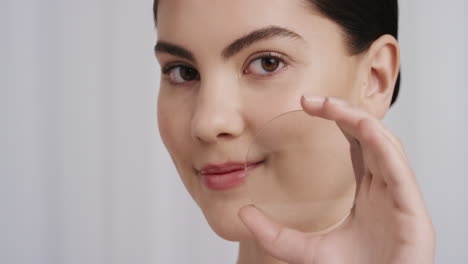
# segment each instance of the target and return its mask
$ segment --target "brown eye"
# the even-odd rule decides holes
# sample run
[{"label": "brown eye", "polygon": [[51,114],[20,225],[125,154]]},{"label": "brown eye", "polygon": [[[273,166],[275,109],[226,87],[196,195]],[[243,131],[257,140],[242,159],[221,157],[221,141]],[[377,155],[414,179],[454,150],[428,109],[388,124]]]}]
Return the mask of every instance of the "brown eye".
[{"label": "brown eye", "polygon": [[192,68],[186,67],[181,67],[180,70],[180,75],[185,81],[189,81],[193,80],[197,77],[198,73],[197,71]]},{"label": "brown eye", "polygon": [[266,58],[262,58],[261,61],[263,69],[268,72],[274,72],[278,67],[280,63],[280,61],[276,58],[272,57],[268,57]]},{"label": "brown eye", "polygon": [[278,71],[285,67],[285,64],[282,59],[278,58],[274,56],[266,56],[255,59],[251,62],[246,69],[246,72],[250,74],[261,75],[268,75],[270,74]]},{"label": "brown eye", "polygon": [[182,83],[187,82],[198,79],[199,75],[198,71],[193,68],[185,66],[176,66],[171,69],[167,71],[171,81],[175,83]]}]

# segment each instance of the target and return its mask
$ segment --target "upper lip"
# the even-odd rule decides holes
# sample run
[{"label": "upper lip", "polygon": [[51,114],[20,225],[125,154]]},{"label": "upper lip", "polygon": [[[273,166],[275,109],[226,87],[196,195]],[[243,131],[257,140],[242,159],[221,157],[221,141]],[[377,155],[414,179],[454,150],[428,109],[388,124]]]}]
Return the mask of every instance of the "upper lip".
[{"label": "upper lip", "polygon": [[248,162],[247,163],[243,162],[231,161],[220,164],[208,164],[203,167],[198,172],[202,175],[223,174],[235,171],[244,170],[247,165],[247,167],[261,163],[264,160],[260,160],[262,161]]}]

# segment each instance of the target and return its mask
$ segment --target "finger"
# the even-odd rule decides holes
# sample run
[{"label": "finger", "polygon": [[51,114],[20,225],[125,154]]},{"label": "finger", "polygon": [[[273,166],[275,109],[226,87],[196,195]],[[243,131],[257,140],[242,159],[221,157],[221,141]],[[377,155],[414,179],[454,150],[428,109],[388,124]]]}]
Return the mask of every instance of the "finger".
[{"label": "finger", "polygon": [[303,263],[306,255],[309,258],[312,253],[310,248],[306,248],[308,240],[305,234],[295,230],[284,227],[274,222],[267,217],[259,210],[255,206],[249,205],[240,209],[239,216],[242,221],[251,232],[259,243],[269,254],[278,259],[290,263]]},{"label": "finger", "polygon": [[[301,103],[304,111],[311,115],[316,116],[335,121],[338,126],[350,144],[351,157],[356,183],[356,199],[362,189],[368,191],[373,180],[374,179],[366,179],[363,181],[364,176],[371,177],[372,175],[365,166],[362,148],[359,142],[358,133],[359,135],[358,127],[359,121],[365,118],[370,118],[370,114],[359,109],[351,107],[347,102],[336,98],[328,98],[317,96],[308,97],[304,96],[301,99]],[[366,183],[366,186],[362,186],[363,182]],[[380,182],[378,178],[376,182]]]},{"label": "finger", "polygon": [[[366,167],[372,167],[372,175],[379,180],[383,180],[387,185],[391,185],[391,190],[399,202],[402,207],[406,198],[410,203],[405,205],[420,205],[418,196],[419,190],[415,181],[414,176],[409,167],[406,156],[401,148],[387,135],[391,133],[382,126],[380,122],[364,111],[352,107],[344,101],[334,98],[313,97],[307,100],[304,96],[301,101],[304,111],[312,115],[336,121],[337,124],[345,133],[358,140],[363,148],[371,149],[370,153],[363,156],[372,157],[366,159]],[[368,160],[378,161],[380,167],[376,169],[373,162],[368,162]],[[370,133],[368,124],[372,124],[372,133]],[[367,148],[369,144],[372,148]],[[377,135],[379,140],[376,140]]]},{"label": "finger", "polygon": [[362,144],[365,145],[364,151],[369,151],[372,155],[374,160],[377,164],[377,169],[374,168],[374,175],[381,175],[388,187],[396,204],[399,208],[408,212],[414,212],[424,208],[424,204],[418,187],[411,169],[395,147],[389,142],[387,137],[385,137],[375,123],[368,119],[364,119],[359,124],[359,128],[361,136]]},{"label": "finger", "polygon": [[387,138],[398,150],[403,160],[409,163],[401,143],[381,122],[370,114],[363,110],[352,106],[347,102],[337,98],[316,96],[308,97],[303,96],[301,99],[301,103],[305,112],[312,115],[335,121],[340,128],[341,128],[345,135],[348,134],[347,138],[352,137],[361,141],[358,126],[360,121],[367,119],[373,120]]},{"label": "finger", "polygon": [[386,137],[398,148],[402,155],[406,157],[403,146],[399,140],[387,129],[385,127],[382,122],[378,121],[374,116],[363,110],[356,107],[352,107],[350,104],[343,100],[333,97],[311,96],[303,96],[301,99],[301,104],[305,112],[309,114],[331,120],[336,121],[349,128],[356,127],[360,120],[366,118],[375,120],[383,131]]},{"label": "finger", "polygon": [[363,151],[361,146],[357,140],[353,138],[351,141],[350,145],[350,149],[349,149],[356,183],[355,200],[356,202],[357,197],[361,191],[362,188],[366,188],[364,190],[368,190],[367,186],[363,185],[363,183],[365,183],[364,179],[366,171],[363,155],[362,151]]},{"label": "finger", "polygon": [[365,175],[365,171],[366,171],[362,152],[362,148],[360,145],[359,141],[357,140],[353,137],[345,132],[342,128],[338,126],[349,143],[350,144],[350,148],[349,148],[351,160],[355,177],[356,186],[355,199],[359,193],[362,184],[363,178]]}]

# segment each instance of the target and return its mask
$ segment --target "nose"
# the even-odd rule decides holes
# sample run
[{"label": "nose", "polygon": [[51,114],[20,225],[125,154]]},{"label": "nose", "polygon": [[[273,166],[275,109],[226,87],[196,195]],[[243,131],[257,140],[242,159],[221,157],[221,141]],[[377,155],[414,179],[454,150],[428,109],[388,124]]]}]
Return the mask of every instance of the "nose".
[{"label": "nose", "polygon": [[222,140],[231,140],[241,135],[244,130],[245,124],[241,112],[241,105],[238,94],[234,89],[225,89],[225,87],[215,87],[206,85],[200,87],[194,112],[192,117],[191,132],[193,139],[204,143],[217,143]]}]

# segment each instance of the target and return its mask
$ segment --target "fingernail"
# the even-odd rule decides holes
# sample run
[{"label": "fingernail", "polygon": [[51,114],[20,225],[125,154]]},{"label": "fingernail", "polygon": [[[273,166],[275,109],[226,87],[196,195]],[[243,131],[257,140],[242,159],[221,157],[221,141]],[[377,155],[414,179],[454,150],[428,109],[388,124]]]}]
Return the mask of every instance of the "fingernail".
[{"label": "fingernail", "polygon": [[325,101],[325,97],[316,95],[308,95],[304,94],[303,96],[306,101],[310,103],[318,105],[323,103]]}]

